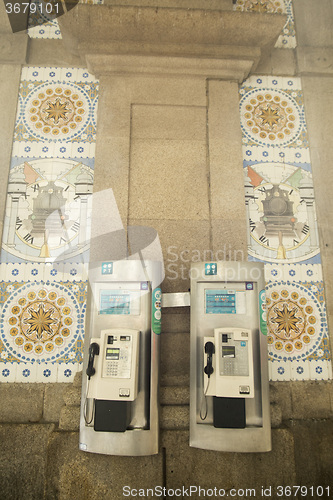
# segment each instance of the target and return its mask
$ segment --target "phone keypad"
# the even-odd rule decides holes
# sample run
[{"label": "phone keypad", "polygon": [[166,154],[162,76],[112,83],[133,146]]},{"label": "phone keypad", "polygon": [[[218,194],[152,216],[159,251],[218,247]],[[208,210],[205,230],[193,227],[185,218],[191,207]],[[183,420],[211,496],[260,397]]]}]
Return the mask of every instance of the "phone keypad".
[{"label": "phone keypad", "polygon": [[116,377],[118,373],[118,363],[114,361],[108,361],[106,367],[106,375],[109,377]]},{"label": "phone keypad", "polygon": [[[230,358],[226,356],[224,357],[220,353],[220,376],[249,376],[248,353],[248,349],[247,344],[243,345],[238,341],[233,342],[235,346],[235,357]],[[231,342],[228,343],[231,345]]]}]

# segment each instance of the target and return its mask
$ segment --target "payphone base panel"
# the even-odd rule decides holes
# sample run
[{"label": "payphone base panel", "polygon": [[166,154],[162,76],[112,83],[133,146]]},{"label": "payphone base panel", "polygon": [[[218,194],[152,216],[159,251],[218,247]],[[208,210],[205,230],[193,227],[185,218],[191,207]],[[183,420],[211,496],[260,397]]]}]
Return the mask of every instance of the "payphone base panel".
[{"label": "payphone base panel", "polygon": [[217,397],[213,397],[213,424],[215,428],[246,428],[245,398],[235,398]]},{"label": "payphone base panel", "polygon": [[98,432],[125,432],[130,423],[131,417],[131,402],[121,401],[99,400],[95,399],[95,406],[94,430]]}]

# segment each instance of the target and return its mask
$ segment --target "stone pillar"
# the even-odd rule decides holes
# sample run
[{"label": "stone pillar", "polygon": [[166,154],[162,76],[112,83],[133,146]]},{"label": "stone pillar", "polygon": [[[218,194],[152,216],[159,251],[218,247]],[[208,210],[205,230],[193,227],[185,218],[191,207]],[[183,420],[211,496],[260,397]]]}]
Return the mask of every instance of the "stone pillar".
[{"label": "stone pillar", "polygon": [[[81,57],[89,71],[101,80],[98,115],[92,226],[91,259],[100,258],[102,249],[118,258],[126,257],[126,225],[149,226],[158,232],[163,250],[167,274],[163,291],[186,291],[189,286],[189,269],[191,260],[232,259],[246,259],[246,219],[241,148],[241,134],[238,105],[238,86],[253,70],[274,44],[285,20],[284,16],[266,16],[232,11],[225,1],[218,10],[213,0],[205,2],[205,8],[178,6],[167,0],[161,0],[158,9],[147,5],[141,8],[129,2],[127,6],[115,5],[80,5],[59,20],[64,44]],[[101,226],[112,235],[100,238]],[[95,203],[97,193],[102,201]]]}]

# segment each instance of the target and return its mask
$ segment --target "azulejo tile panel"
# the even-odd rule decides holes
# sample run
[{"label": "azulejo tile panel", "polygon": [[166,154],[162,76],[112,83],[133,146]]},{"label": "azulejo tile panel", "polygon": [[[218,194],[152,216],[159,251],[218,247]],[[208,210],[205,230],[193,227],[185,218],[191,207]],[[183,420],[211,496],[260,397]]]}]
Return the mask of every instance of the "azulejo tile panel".
[{"label": "azulejo tile panel", "polygon": [[296,47],[296,37],[294,20],[292,4],[292,0],[236,0],[234,3],[234,10],[250,12],[256,12],[274,14],[287,14],[287,21],[276,43],[275,47],[280,48],[292,48]]},{"label": "azulejo tile panel", "polygon": [[2,242],[0,272],[0,305],[1,309],[0,356],[0,382],[70,382],[81,366],[83,343],[87,277],[85,263],[89,257],[90,224],[98,94],[98,81],[84,69],[47,67],[25,67],[22,71],[17,115],[9,176]]},{"label": "azulejo tile panel", "polygon": [[301,84],[300,79],[257,76],[248,79],[240,89],[240,116],[243,135],[243,156],[246,206],[248,218],[248,248],[249,260],[257,260],[265,263],[267,307],[268,338],[271,380],[330,379],[332,374],[319,243],[312,174]]},{"label": "azulejo tile panel", "polygon": [[89,247],[91,198],[92,192],[98,94],[98,81],[84,69],[48,67],[25,67],[22,71],[22,75],[19,93],[19,102],[13,144],[13,153],[9,179],[1,258],[2,262],[23,262],[27,260],[35,262],[44,262],[67,259],[81,262],[87,260],[87,252]]},{"label": "azulejo tile panel", "polygon": [[89,247],[91,202],[93,182],[93,170],[86,162],[74,160],[54,159],[45,159],[31,160],[27,159],[14,166],[10,171],[2,244],[2,261],[7,261],[11,258],[41,262],[53,261],[57,259],[78,259]]},{"label": "azulejo tile panel", "polygon": [[[17,264],[1,264],[1,274],[4,278],[0,283],[1,325],[0,350],[0,380],[9,381],[14,374],[14,381],[58,381],[58,374],[68,379],[72,379],[82,360],[84,328],[84,321],[86,305],[86,271],[82,266],[74,264],[63,266],[59,270],[59,265],[48,269],[48,273],[44,272],[45,264],[21,264],[19,269]],[[24,276],[28,278],[29,274],[38,279],[29,281],[21,281],[16,278]],[[49,274],[54,279],[42,279]]]},{"label": "azulejo tile panel", "polygon": [[71,156],[90,157],[89,145],[95,143],[98,94],[98,82],[86,71],[72,69],[31,67],[23,69],[19,93],[18,109],[14,134],[13,156],[43,157],[47,156],[68,157],[69,145],[73,147]]}]

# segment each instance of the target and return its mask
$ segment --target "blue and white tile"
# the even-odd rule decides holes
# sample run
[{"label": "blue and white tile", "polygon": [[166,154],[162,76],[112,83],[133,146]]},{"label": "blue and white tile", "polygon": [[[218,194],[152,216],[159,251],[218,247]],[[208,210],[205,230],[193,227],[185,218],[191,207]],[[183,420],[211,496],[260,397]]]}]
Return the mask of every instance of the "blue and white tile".
[{"label": "blue and white tile", "polygon": [[7,268],[7,264],[3,262],[0,262],[0,281],[6,281],[6,274]]},{"label": "blue and white tile", "polygon": [[264,267],[265,273],[265,279],[266,283],[268,283],[272,281],[279,281],[284,279],[284,265],[282,264],[271,264],[265,263]]},{"label": "blue and white tile", "polygon": [[42,72],[42,80],[49,83],[53,82],[57,83],[61,81],[62,68],[58,67],[45,67]]},{"label": "blue and white tile", "polygon": [[83,264],[74,262],[66,262],[64,265],[64,272],[63,277],[64,281],[85,281],[86,277],[85,272],[86,274],[86,268]]},{"label": "blue and white tile", "polygon": [[44,267],[44,280],[47,281],[53,282],[54,281],[63,281],[64,279],[64,264],[61,262],[48,262],[50,263],[42,264]]},{"label": "blue and white tile", "polygon": [[78,364],[71,364],[73,363],[66,364],[62,363],[58,365],[58,367],[57,382],[61,383],[65,382],[66,383],[70,383],[74,381],[75,374],[79,371],[82,370],[82,366]]},{"label": "blue and white tile", "polygon": [[27,262],[25,265],[25,277],[24,281],[29,282],[39,282],[44,281],[44,270],[45,268],[43,264],[39,263],[35,263]]},{"label": "blue and white tile", "polygon": [[311,376],[310,373],[310,362],[307,360],[298,360],[291,363],[291,380],[309,380]]},{"label": "blue and white tile", "polygon": [[16,381],[16,379],[17,363],[2,363],[1,361],[0,366],[0,383],[12,383]]},{"label": "blue and white tile", "polygon": [[294,282],[301,281],[302,277],[302,273],[301,268],[299,265],[295,264],[287,264],[283,266],[283,280],[287,282]]},{"label": "blue and white tile", "polygon": [[60,80],[64,82],[66,81],[77,82],[78,80],[78,75],[79,69],[77,68],[72,68],[66,67],[60,69]]},{"label": "blue and white tile", "polygon": [[15,382],[20,383],[33,383],[37,382],[37,363],[24,363],[22,362],[17,364],[17,368],[16,373]]},{"label": "blue and white tile", "polygon": [[332,378],[332,372],[331,361],[323,359],[324,360],[310,360],[310,376],[311,380],[328,380]]},{"label": "blue and white tile", "polygon": [[23,263],[6,263],[5,266],[5,281],[10,282],[12,281],[17,282],[24,282],[26,278],[25,279],[26,273],[26,264],[22,262]]},{"label": "blue and white tile", "polygon": [[37,365],[36,379],[37,383],[53,383],[58,381],[58,365],[56,364],[47,363],[43,363]]},{"label": "blue and white tile", "polygon": [[307,282],[319,282],[323,280],[322,269],[322,268],[321,264],[315,264],[311,265],[307,264],[309,265],[300,265],[301,269],[302,277],[300,281]]},{"label": "blue and white tile", "polygon": [[88,69],[82,68],[78,68],[77,73],[76,82],[87,82],[98,83],[98,79],[87,70]]},{"label": "blue and white tile", "polygon": [[56,19],[55,21],[42,24],[39,26],[35,26],[28,28],[28,34],[29,38],[38,39],[62,39],[60,28]]},{"label": "blue and white tile", "polygon": [[291,365],[290,361],[270,361],[271,367],[271,380],[274,381],[287,381],[291,380]]}]

